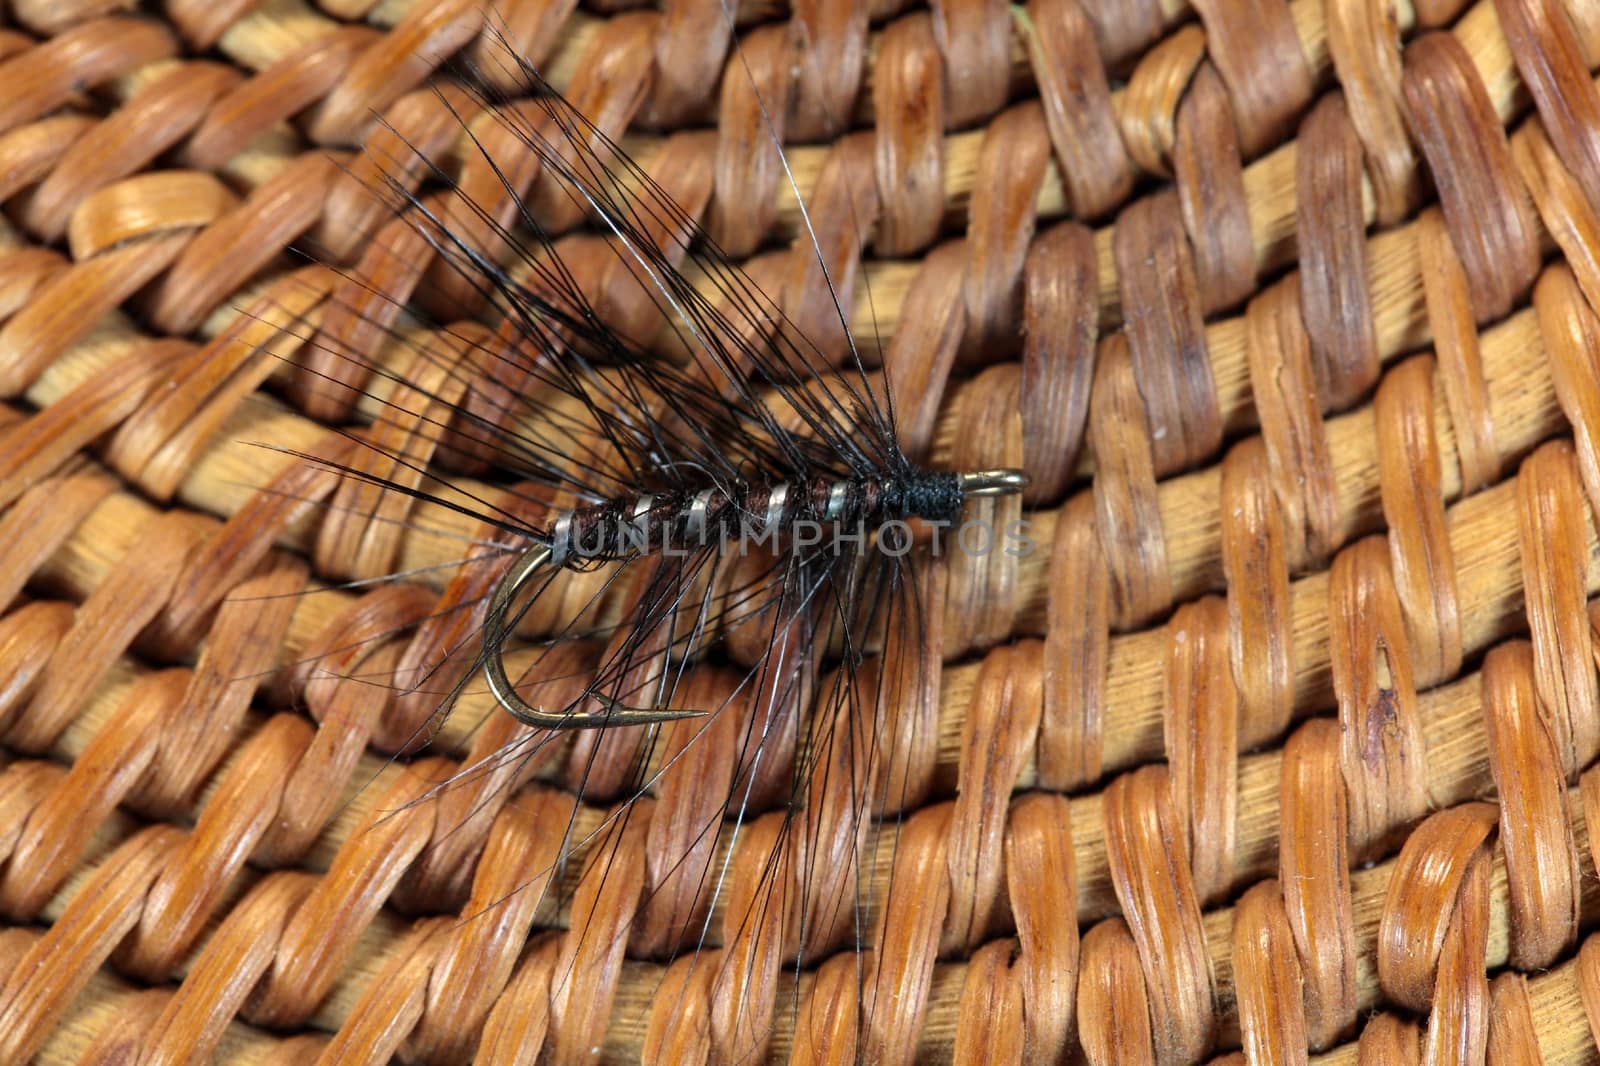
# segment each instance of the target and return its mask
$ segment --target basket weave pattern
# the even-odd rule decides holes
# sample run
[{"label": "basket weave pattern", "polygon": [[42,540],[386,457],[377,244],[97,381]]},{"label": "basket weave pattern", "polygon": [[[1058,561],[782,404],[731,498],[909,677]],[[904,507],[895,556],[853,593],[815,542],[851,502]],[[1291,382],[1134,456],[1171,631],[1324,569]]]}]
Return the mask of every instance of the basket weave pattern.
[{"label": "basket weave pattern", "polygon": [[[0,604],[0,981],[0,1062],[457,1061],[743,1061],[755,1051],[802,1060],[1133,1063],[1262,1062],[1582,1062],[1600,1059],[1600,884],[1585,822],[1599,813],[1600,573],[1600,5],[1588,0],[1055,0],[745,6],[735,34],[716,0],[591,4],[466,0],[172,0],[129,14],[122,0],[9,0],[0,14]],[[248,443],[347,462],[353,425],[428,464],[461,451],[433,420],[375,422],[370,390],[418,411],[449,385],[400,348],[381,354],[400,384],[344,379],[286,324],[303,315],[336,344],[375,352],[397,303],[452,279],[372,190],[388,175],[420,188],[413,151],[446,159],[463,192],[492,203],[508,173],[566,230],[581,222],[512,139],[491,145],[500,174],[459,145],[472,100],[441,66],[449,55],[489,56],[499,33],[615,137],[821,345],[839,343],[826,282],[857,295],[850,319],[889,370],[908,446],[951,468],[1024,466],[1035,555],[953,560],[941,574],[943,675],[887,727],[881,771],[905,782],[905,819],[866,830],[867,948],[809,960],[797,994],[747,922],[780,823],[768,814],[742,833],[706,940],[736,966],[661,965],[696,894],[669,876],[730,770],[702,743],[594,860],[562,866],[563,892],[516,891],[556,859],[550,825],[600,826],[637,752],[623,736],[573,738],[518,788],[499,770],[423,804],[432,785],[497,751],[519,728],[474,693],[423,755],[390,763],[432,709],[404,680],[455,638],[434,616],[493,587],[484,566],[449,567],[474,521]],[[561,245],[613,321],[649,321],[643,293],[606,283],[608,254],[592,235]],[[822,272],[766,133],[773,116],[830,269]],[[300,595],[325,583],[404,571],[420,580]],[[915,907],[882,907],[891,882],[917,886]],[[282,254],[307,238],[331,255],[318,266]]]}]

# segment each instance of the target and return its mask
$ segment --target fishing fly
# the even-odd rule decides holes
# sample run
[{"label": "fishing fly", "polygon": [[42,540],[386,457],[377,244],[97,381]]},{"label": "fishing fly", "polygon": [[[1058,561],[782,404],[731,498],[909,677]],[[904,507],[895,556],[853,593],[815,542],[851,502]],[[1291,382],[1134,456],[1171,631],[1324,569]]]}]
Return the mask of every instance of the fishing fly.
[{"label": "fishing fly", "polygon": [[647,725],[697,715],[694,711],[620,708],[597,723],[535,709],[518,696],[507,675],[502,652],[509,633],[506,616],[514,599],[540,571],[570,558],[624,558],[639,545],[707,544],[707,536],[726,532],[727,523],[758,514],[756,540],[773,539],[812,515],[819,522],[842,528],[914,518],[949,523],[957,517],[966,498],[1019,493],[1026,485],[1025,474],[1014,469],[953,474],[916,472],[911,483],[820,481],[794,486],[784,483],[748,493],[743,500],[727,498],[714,488],[659,501],[650,494],[567,512],[556,518],[550,542],[538,542],[513,564],[489,601],[484,624],[484,675],[490,690],[503,709],[527,725],[556,729],[591,726]]},{"label": "fishing fly", "polygon": [[[877,816],[901,809],[883,735],[940,666],[924,627],[931,600],[927,529],[956,523],[973,499],[1020,494],[1027,478],[1016,469],[930,470],[902,448],[887,385],[850,339],[830,352],[807,338],[649,173],[527,64],[513,57],[511,76],[472,77],[468,105],[451,96],[465,146],[457,164],[416,154],[383,170],[395,226],[380,229],[371,258],[424,260],[397,297],[357,267],[343,272],[297,362],[295,390],[309,409],[361,392],[377,417],[356,457],[332,464],[347,481],[329,509],[373,512],[382,493],[427,501],[483,524],[471,564],[500,570],[477,594],[452,605],[455,641],[412,676],[413,687],[438,695],[433,724],[481,677],[494,701],[524,729],[441,788],[461,788],[514,767],[496,787],[513,789],[562,737],[585,735],[567,755],[566,782],[584,802],[617,803],[597,825],[567,821],[558,864],[582,852],[600,863],[634,820],[637,800],[660,793],[674,767],[724,768],[694,786],[714,796],[672,832],[682,851],[653,873],[641,909],[659,911],[672,931],[634,944],[643,958],[680,959],[721,943],[717,981],[770,982],[781,957],[797,973],[845,943],[858,948],[867,940],[866,834]],[[441,459],[478,479],[454,478],[386,426],[417,425]],[[751,1055],[765,1045],[772,1020],[754,1017],[738,1043]],[[551,218],[586,219],[590,233],[561,237]],[[652,321],[619,313],[621,294],[654,311]],[[469,165],[494,177],[474,193],[459,177]],[[760,891],[739,884],[738,862],[754,862]],[[516,102],[485,86],[511,82],[532,91]],[[526,882],[551,892],[548,871],[530,871]],[[803,239],[823,259],[806,219]],[[830,283],[839,327],[847,317]],[[419,173],[444,191],[420,191]]]}]

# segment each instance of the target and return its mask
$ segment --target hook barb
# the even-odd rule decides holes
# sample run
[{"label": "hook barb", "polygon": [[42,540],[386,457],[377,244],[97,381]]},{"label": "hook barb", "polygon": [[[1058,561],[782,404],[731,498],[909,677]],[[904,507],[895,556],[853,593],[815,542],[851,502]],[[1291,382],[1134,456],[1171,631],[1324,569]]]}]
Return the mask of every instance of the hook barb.
[{"label": "hook barb", "polygon": [[506,617],[514,598],[535,574],[551,564],[553,553],[550,545],[540,542],[523,554],[505,574],[490,601],[484,620],[483,668],[486,681],[497,702],[516,719],[536,728],[564,730],[648,725],[701,716],[706,712],[691,710],[629,708],[608,697],[591,694],[608,709],[605,715],[583,715],[547,712],[531,706],[517,694],[510,682],[504,662],[504,646],[509,633]]}]

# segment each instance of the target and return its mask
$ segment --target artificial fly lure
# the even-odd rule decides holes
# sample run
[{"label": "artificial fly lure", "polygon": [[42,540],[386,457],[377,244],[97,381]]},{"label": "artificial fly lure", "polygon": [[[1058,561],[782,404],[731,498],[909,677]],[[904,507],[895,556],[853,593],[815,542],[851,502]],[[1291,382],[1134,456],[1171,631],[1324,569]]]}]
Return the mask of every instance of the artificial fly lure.
[{"label": "artificial fly lure", "polygon": [[[717,487],[659,500],[653,494],[612,501],[556,516],[550,541],[540,540],[514,563],[490,599],[483,630],[485,680],[501,707],[524,724],[552,729],[646,725],[697,715],[694,711],[620,708],[597,722],[531,707],[516,693],[507,675],[502,652],[510,631],[506,618],[515,597],[545,568],[560,565],[569,558],[625,558],[630,552],[644,553],[652,543],[666,550],[681,544],[705,546],[709,537],[727,533],[731,524],[758,540],[774,540],[805,520],[840,529],[916,519],[953,523],[966,499],[1021,492],[1027,480],[1017,469],[956,473],[915,471],[908,481],[828,481],[817,479],[794,487],[786,482],[748,492],[743,499],[725,497]],[[746,519],[759,515],[753,526]]]},{"label": "artificial fly lure", "polygon": [[[343,475],[329,512],[366,517],[365,536],[389,523],[384,498],[420,500],[470,517],[485,529],[464,566],[493,574],[431,619],[449,643],[408,675],[411,691],[437,697],[409,750],[479,681],[522,729],[436,789],[438,795],[491,782],[504,795],[519,786],[567,737],[566,782],[582,803],[616,803],[604,817],[544,827],[561,839],[553,864],[526,872],[526,890],[549,894],[578,854],[624,875],[616,850],[638,822],[638,801],[688,787],[701,793],[655,845],[678,848],[646,876],[638,913],[666,931],[625,933],[633,957],[687,961],[748,1016],[734,1026],[740,1061],[764,1056],[778,1010],[799,1011],[800,973],[842,946],[864,947],[872,908],[867,835],[875,819],[902,809],[885,735],[939,663],[926,635],[928,532],[958,522],[971,499],[1020,494],[1027,481],[1018,469],[927,470],[902,449],[887,388],[849,339],[831,356],[807,338],[635,161],[525,63],[439,97],[462,129],[462,157],[452,166],[394,134],[402,160],[378,160],[387,214],[358,266],[338,270],[331,296],[295,338],[291,391],[304,409],[334,413],[364,403],[374,422],[338,460],[304,456]],[[595,897],[569,900],[570,940],[551,981],[573,983],[622,949],[615,933],[580,932]],[[615,325],[619,291],[654,308],[655,320]],[[415,263],[397,296],[378,266]],[[590,235],[560,237],[554,218],[587,222]],[[774,985],[780,966],[795,973],[786,1009]],[[509,83],[532,91],[514,102],[483,86]],[[384,576],[371,564],[342,575],[363,585]],[[468,168],[494,176],[470,189],[460,175]],[[667,786],[674,769],[708,777]]]}]

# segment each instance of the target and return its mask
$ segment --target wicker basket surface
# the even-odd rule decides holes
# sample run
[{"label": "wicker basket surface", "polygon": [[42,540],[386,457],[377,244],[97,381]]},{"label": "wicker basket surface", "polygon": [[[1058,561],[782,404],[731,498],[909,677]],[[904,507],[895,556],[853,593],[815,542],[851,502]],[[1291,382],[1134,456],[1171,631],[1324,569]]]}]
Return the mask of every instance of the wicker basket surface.
[{"label": "wicker basket surface", "polygon": [[[0,590],[0,746],[0,1062],[570,1061],[844,1060],[1030,1062],[1368,1061],[1581,1062],[1600,1060],[1600,884],[1585,822],[1599,813],[1600,453],[1600,5],[1586,0],[1062,0],[742,5],[733,31],[719,0],[574,5],[520,0],[165,0],[13,0],[0,10]],[[507,41],[625,146],[800,325],[829,337],[827,282],[841,281],[862,346],[888,369],[908,446],[941,467],[1023,466],[1036,553],[1024,559],[952,560],[939,573],[939,685],[883,726],[881,759],[909,799],[862,836],[863,929],[791,976],[772,965],[670,965],[674,891],[660,887],[706,790],[665,783],[607,848],[559,866],[559,892],[517,891],[553,860],[550,824],[597,830],[624,796],[574,785],[585,738],[512,790],[498,777],[414,803],[513,736],[485,694],[470,691],[425,752],[394,760],[430,707],[397,691],[437,633],[417,624],[483,576],[453,565],[475,519],[393,494],[381,501],[290,452],[345,461],[340,428],[392,434],[437,460],[439,433],[386,416],[449,333],[383,346],[373,316],[444,274],[370,192],[419,150],[440,157],[464,191],[500,191],[463,141],[459,56],[486,70]],[[709,904],[706,958],[757,951],[748,922],[776,823],[768,816],[729,843],[730,890]],[[333,391],[294,330],[305,321],[393,371]],[[793,192],[768,152],[761,87],[830,269],[820,271]],[[605,305],[617,322],[653,322],[625,285]],[[637,750],[606,740],[603,767],[617,781]],[[562,247],[601,272],[599,242],[575,233]],[[329,583],[393,572],[408,582],[329,590]],[[328,252],[320,266],[287,253],[308,242]],[[732,774],[707,744],[701,775]],[[562,219],[547,181],[530,200]]]}]

